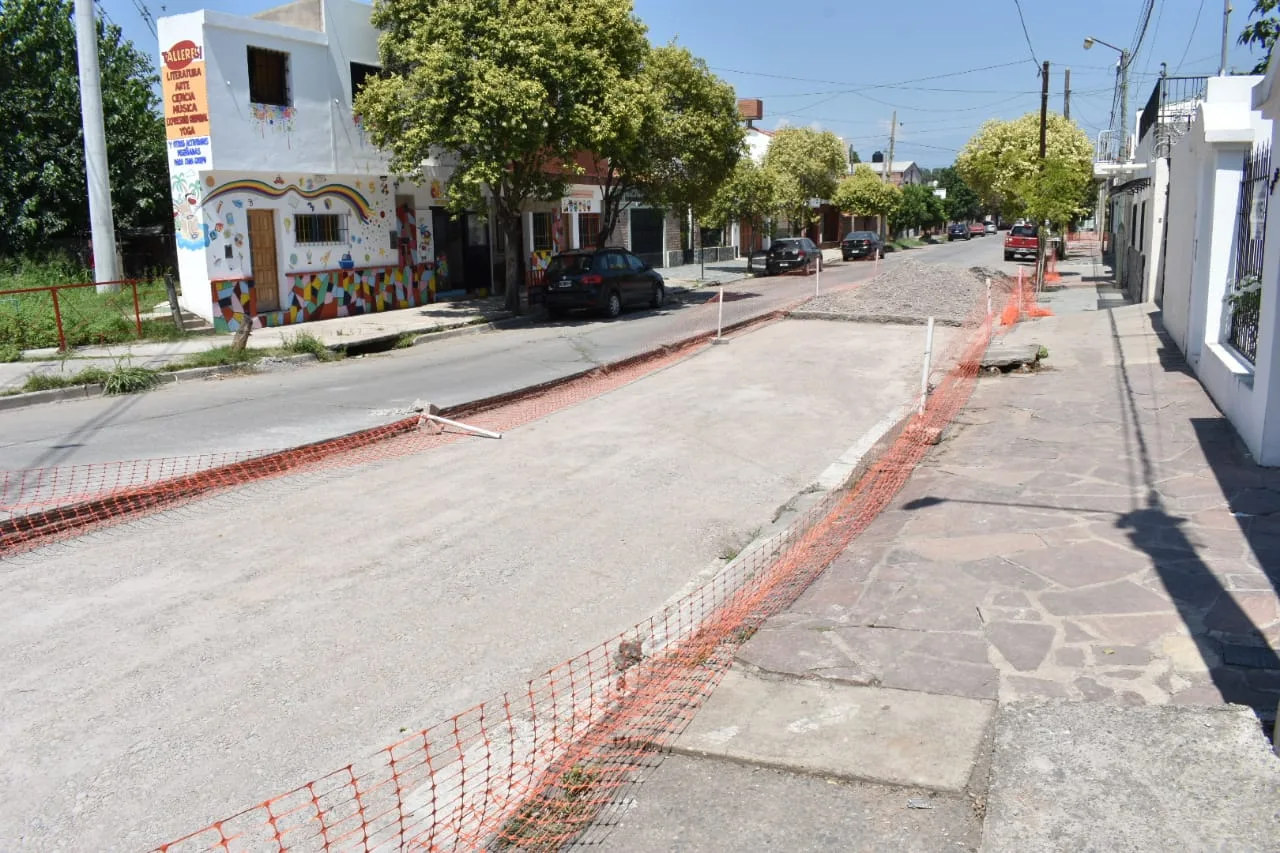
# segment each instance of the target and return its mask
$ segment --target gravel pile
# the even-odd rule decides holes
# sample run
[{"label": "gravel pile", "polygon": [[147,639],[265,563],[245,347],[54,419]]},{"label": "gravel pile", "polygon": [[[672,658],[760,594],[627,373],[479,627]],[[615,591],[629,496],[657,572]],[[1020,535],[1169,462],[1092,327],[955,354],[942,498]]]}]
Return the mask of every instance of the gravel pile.
[{"label": "gravel pile", "polygon": [[910,259],[904,259],[854,289],[813,298],[791,314],[797,318],[826,319],[890,323],[923,323],[932,315],[939,324],[960,325],[986,299],[985,270],[938,264],[926,264]]}]

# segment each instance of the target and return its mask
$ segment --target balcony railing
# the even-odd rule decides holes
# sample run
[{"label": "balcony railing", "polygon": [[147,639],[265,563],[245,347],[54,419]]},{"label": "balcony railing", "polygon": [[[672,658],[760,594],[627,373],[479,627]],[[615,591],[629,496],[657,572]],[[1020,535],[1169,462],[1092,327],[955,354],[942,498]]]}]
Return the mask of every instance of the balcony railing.
[{"label": "balcony railing", "polygon": [[1145,141],[1150,133],[1155,133],[1152,149],[1157,156],[1163,157],[1168,156],[1173,146],[1189,128],[1194,118],[1198,107],[1206,98],[1208,77],[1161,77],[1157,82],[1140,117],[1138,136],[1139,141]]}]

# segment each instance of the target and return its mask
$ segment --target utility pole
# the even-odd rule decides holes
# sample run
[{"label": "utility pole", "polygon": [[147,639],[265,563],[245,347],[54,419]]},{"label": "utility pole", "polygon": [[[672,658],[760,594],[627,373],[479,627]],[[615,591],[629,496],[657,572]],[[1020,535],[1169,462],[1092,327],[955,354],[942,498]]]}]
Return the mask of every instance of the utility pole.
[{"label": "utility pole", "polygon": [[1222,43],[1218,76],[1226,76],[1228,57],[1229,35],[1229,18],[1232,10],[1231,5],[1231,0],[1224,0]]},{"label": "utility pole", "polygon": [[1070,119],[1070,69],[1066,68],[1064,74],[1064,118]]},{"label": "utility pole", "polygon": [[121,279],[117,258],[100,80],[97,46],[97,31],[92,0],[74,0],[80,93],[95,281],[99,293],[118,289],[118,285],[103,284]]},{"label": "utility pole", "polygon": [[1128,130],[1130,119],[1128,105],[1128,89],[1130,56],[1128,50],[1121,50],[1121,80],[1120,84],[1121,104],[1121,140],[1123,161],[1127,163],[1129,150],[1128,141],[1129,137]]},{"label": "utility pole", "polygon": [[1046,155],[1046,142],[1047,116],[1049,92],[1049,62],[1044,60],[1041,73],[1042,79],[1041,108],[1040,113],[1040,131],[1039,158],[1042,165]]},{"label": "utility pole", "polygon": [[[888,158],[883,166],[885,181],[887,183],[892,183],[892,177],[891,177],[896,139],[896,129],[897,125],[896,116],[896,110],[892,112],[891,127],[891,131]],[[887,215],[882,218],[882,240],[888,238]]]}]

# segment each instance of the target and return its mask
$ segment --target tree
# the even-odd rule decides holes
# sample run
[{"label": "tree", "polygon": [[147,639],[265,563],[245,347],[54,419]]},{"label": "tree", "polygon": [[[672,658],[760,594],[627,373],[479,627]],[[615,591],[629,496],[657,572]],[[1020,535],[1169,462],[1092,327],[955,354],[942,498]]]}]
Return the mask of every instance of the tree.
[{"label": "tree", "polygon": [[886,217],[891,215],[902,202],[903,192],[900,188],[886,182],[866,165],[858,165],[853,174],[843,179],[837,187],[833,201],[839,209],[857,216],[871,216]]},{"label": "tree", "polygon": [[946,215],[941,199],[934,195],[932,188],[921,185],[909,185],[902,188],[899,203],[890,213],[890,225],[895,233],[907,229],[923,229],[943,223]]},{"label": "tree", "polygon": [[[648,51],[644,25],[634,16],[630,0],[443,0],[377,0],[372,22],[386,32],[379,44],[385,72],[365,84],[355,107],[364,120],[372,142],[390,153],[392,169],[412,177],[432,155],[444,150],[458,159],[448,185],[449,204],[456,210],[484,208],[487,196],[509,247],[521,246],[521,212],[527,201],[562,197],[566,182],[564,164],[588,143],[609,109],[608,97],[619,92],[619,82],[636,76]],[[520,264],[514,256],[506,265],[505,286],[507,308],[518,313]]]},{"label": "tree", "polygon": [[1255,0],[1254,6],[1249,16],[1250,23],[1243,29],[1238,38],[1238,43],[1251,49],[1258,48],[1263,49],[1263,55],[1250,72],[1256,74],[1265,74],[1268,66],[1273,48],[1280,34],[1280,14],[1276,14],[1277,7],[1280,6],[1280,0]]},{"label": "tree", "polygon": [[[40,252],[53,239],[77,236],[89,229],[88,198],[78,82],[77,54],[71,0],[4,0],[0,5],[0,172],[4,177],[0,190],[0,258]],[[150,60],[123,37],[119,27],[98,21],[97,31],[102,94],[115,224],[121,228],[161,224],[171,218],[164,127],[154,87],[158,80]]]},{"label": "tree", "polygon": [[[988,210],[999,210],[1006,218],[1029,214],[1026,191],[1041,169],[1039,157],[1039,113],[1030,113],[1012,121],[988,120],[966,144],[956,161],[956,169],[962,179],[975,191]],[[1056,190],[1073,192],[1071,201],[1078,203],[1080,194],[1075,194],[1077,188],[1092,182],[1093,152],[1089,138],[1076,124],[1058,114],[1049,113],[1047,124],[1046,163],[1058,163],[1063,177],[1052,184]],[[1073,175],[1073,180],[1067,181],[1065,175]]]},{"label": "tree", "polygon": [[858,153],[851,144],[849,148],[849,162],[852,166],[862,162]]},{"label": "tree", "polygon": [[595,237],[597,247],[605,245],[631,195],[642,192],[647,201],[674,207],[705,207],[720,184],[729,176],[742,154],[744,135],[740,122],[734,89],[707,69],[705,62],[675,44],[649,50],[639,73],[633,77],[616,79],[606,96],[604,113],[595,127],[589,148],[598,158],[594,168],[602,190],[601,230]]},{"label": "tree", "polygon": [[840,176],[846,172],[846,151],[839,138],[829,131],[819,131],[808,128],[788,127],[777,131],[764,158],[764,167],[774,173],[778,193],[779,209],[788,219],[793,229],[801,229],[809,225],[817,214],[811,205],[811,201],[832,199]]},{"label": "tree", "polygon": [[981,201],[976,193],[964,180],[953,165],[936,170],[935,177],[940,187],[946,190],[946,198],[944,204],[946,218],[952,221],[962,222],[978,218],[982,212]]},{"label": "tree", "polygon": [[701,218],[702,224],[709,226],[723,226],[734,220],[747,223],[757,232],[763,231],[767,220],[778,213],[776,178],[771,171],[761,168],[750,158],[742,158],[730,176],[719,188],[712,198]]}]

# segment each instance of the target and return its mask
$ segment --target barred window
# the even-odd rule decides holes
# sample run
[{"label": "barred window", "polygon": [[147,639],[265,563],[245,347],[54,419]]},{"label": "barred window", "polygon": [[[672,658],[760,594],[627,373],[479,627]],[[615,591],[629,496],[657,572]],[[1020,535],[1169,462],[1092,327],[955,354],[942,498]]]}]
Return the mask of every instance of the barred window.
[{"label": "barred window", "polygon": [[533,236],[533,250],[538,251],[550,251],[553,246],[551,222],[551,214],[544,212],[536,212],[532,214]]},{"label": "barred window", "polygon": [[299,244],[325,244],[346,243],[348,234],[346,220],[346,216],[341,214],[302,214],[295,216],[295,242]]},{"label": "barred window", "polygon": [[247,47],[247,53],[250,103],[255,103],[282,106],[289,106],[291,102],[288,81],[288,53],[254,47]]}]

